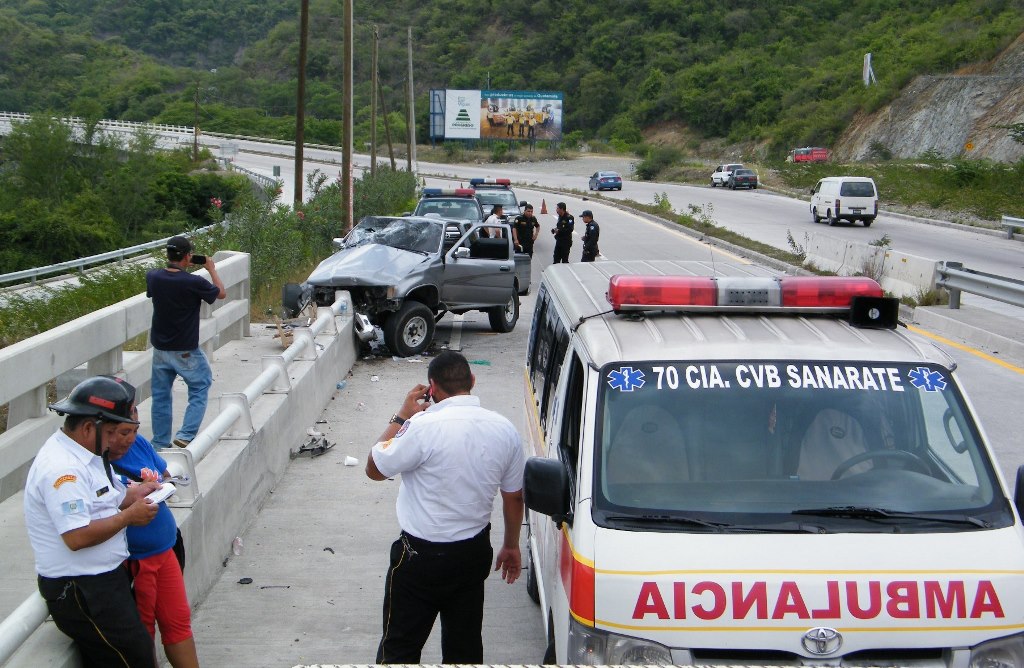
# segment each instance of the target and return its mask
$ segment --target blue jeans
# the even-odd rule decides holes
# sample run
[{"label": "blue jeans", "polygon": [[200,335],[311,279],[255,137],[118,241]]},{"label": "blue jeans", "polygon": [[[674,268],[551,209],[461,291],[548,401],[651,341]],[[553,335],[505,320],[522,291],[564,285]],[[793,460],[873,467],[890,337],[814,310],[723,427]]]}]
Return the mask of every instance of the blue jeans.
[{"label": "blue jeans", "polygon": [[151,418],[153,434],[152,443],[155,448],[168,447],[171,442],[172,420],[172,386],[176,376],[181,376],[188,388],[188,404],[182,425],[174,437],[189,442],[194,439],[201,425],[208,404],[208,391],[212,383],[212,372],[204,352],[200,349],[189,351],[165,351],[153,348],[152,361],[152,391]]}]

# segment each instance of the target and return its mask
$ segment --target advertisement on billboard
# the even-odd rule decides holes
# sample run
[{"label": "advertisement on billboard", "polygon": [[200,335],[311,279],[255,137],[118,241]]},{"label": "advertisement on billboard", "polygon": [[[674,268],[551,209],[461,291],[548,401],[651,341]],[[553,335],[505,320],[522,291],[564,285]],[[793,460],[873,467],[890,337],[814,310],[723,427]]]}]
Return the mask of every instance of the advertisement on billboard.
[{"label": "advertisement on billboard", "polygon": [[480,94],[480,139],[521,140],[525,141],[542,140],[560,140],[562,133],[563,105],[563,96],[562,92],[541,91],[494,90],[482,90]]},{"label": "advertisement on billboard", "polygon": [[449,138],[458,138],[477,139],[481,137],[481,120],[479,111],[481,106],[481,90],[445,90],[445,130],[444,137]]}]

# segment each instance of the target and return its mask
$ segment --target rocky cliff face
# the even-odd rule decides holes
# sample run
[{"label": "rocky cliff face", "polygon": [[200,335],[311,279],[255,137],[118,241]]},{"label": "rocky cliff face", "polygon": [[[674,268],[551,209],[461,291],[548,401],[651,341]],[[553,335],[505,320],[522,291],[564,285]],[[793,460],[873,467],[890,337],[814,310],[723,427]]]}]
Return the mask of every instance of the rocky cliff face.
[{"label": "rocky cliff face", "polygon": [[837,143],[833,152],[840,161],[870,159],[875,142],[899,158],[914,158],[931,149],[943,156],[981,158],[1004,162],[1014,162],[1024,158],[1024,145],[1014,141],[1002,126],[1024,122],[1024,34],[993,61],[949,75],[917,77],[894,102],[877,112],[856,118]]}]

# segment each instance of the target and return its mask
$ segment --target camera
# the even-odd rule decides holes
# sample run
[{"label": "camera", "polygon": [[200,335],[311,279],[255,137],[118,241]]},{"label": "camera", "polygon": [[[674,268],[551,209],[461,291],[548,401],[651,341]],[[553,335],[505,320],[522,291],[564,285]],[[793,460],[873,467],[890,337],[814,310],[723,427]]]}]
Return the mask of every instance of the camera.
[{"label": "camera", "polygon": [[191,258],[190,263],[194,265],[205,265],[208,258],[204,255],[193,254]]}]

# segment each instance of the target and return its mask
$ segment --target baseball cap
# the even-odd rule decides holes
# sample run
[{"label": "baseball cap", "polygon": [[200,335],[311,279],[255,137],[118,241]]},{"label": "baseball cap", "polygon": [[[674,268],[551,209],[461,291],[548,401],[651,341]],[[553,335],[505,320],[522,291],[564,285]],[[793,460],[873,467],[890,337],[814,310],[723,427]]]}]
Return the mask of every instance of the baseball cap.
[{"label": "baseball cap", "polygon": [[585,210],[581,212],[581,217],[593,217],[593,214],[591,210]]},{"label": "baseball cap", "polygon": [[167,250],[182,255],[192,252],[192,245],[188,238],[181,236],[174,236],[167,240]]}]

